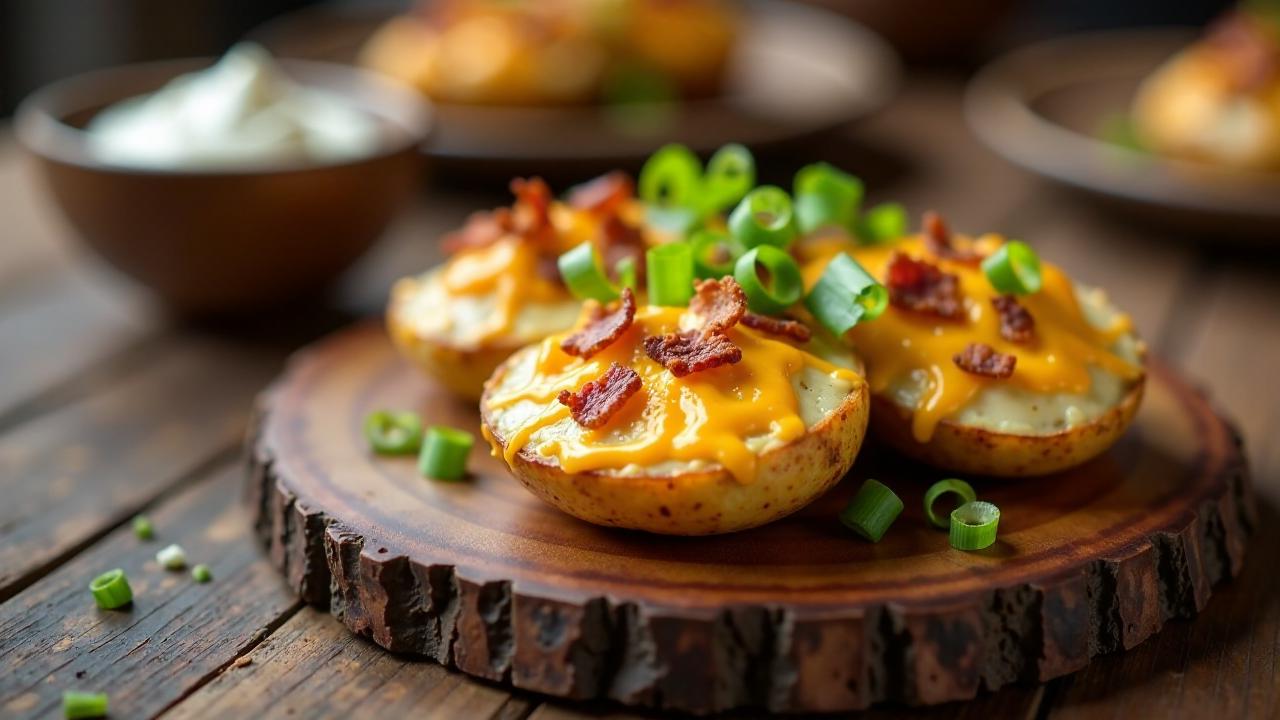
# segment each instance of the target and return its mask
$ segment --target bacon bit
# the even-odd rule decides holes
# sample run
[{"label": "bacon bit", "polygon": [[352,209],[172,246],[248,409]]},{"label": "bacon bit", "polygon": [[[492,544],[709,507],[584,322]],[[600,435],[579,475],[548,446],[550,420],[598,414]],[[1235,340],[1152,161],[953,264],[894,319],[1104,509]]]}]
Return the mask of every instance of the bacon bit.
[{"label": "bacon bit", "polygon": [[742,352],[727,336],[717,333],[682,332],[680,333],[646,337],[644,341],[645,350],[649,357],[665,367],[677,377],[681,377],[727,364],[735,364],[741,360]]},{"label": "bacon bit", "polygon": [[741,324],[766,333],[788,337],[799,342],[807,342],[811,337],[811,329],[799,321],[787,318],[780,318],[756,314],[751,312],[746,312],[740,320]]},{"label": "bacon bit", "polygon": [[624,288],[617,308],[608,314],[598,314],[583,328],[563,340],[560,347],[567,354],[586,359],[591,357],[615,342],[631,325],[634,319],[636,308],[634,295],[629,288]]},{"label": "bacon bit", "polygon": [[634,370],[613,362],[606,372],[598,378],[584,384],[580,390],[575,393],[568,390],[561,391],[557,398],[560,403],[570,408],[573,419],[580,425],[586,428],[593,429],[603,426],[625,404],[628,399],[642,388],[642,380]]},{"label": "bacon bit", "polygon": [[567,201],[571,207],[601,215],[612,215],[634,192],[634,185],[630,177],[622,171],[613,171],[571,189]]},{"label": "bacon bit", "polygon": [[626,223],[616,215],[609,215],[602,219],[599,229],[599,245],[603,261],[611,272],[623,258],[631,258],[636,269],[638,283],[645,282],[644,241],[640,230]]},{"label": "bacon bit", "polygon": [[529,179],[516,178],[511,181],[510,188],[516,199],[511,216],[511,230],[529,240],[540,240],[547,233],[552,231],[549,210],[552,197],[549,187],[541,178],[534,177]]},{"label": "bacon bit", "polygon": [[1237,10],[1228,14],[1211,25],[1207,34],[1207,45],[1224,67],[1227,81],[1233,90],[1244,93],[1252,93],[1266,87],[1280,70],[1280,54],[1275,47],[1275,42],[1263,21]]},{"label": "bacon bit", "polygon": [[442,247],[448,253],[455,253],[465,250],[485,247],[495,242],[510,231],[510,210],[506,208],[498,208],[491,211],[483,211],[472,213],[462,228],[445,235],[442,241]]},{"label": "bacon bit", "polygon": [[695,293],[681,319],[682,331],[700,331],[705,334],[725,332],[740,321],[747,309],[747,299],[740,285],[731,277],[726,277],[719,280],[708,279],[695,282]]},{"label": "bacon bit", "polygon": [[963,318],[963,305],[959,291],[959,283],[956,275],[943,272],[934,265],[923,261],[918,261],[900,253],[894,253],[889,262],[886,282],[892,304],[903,309],[936,315],[948,319],[955,320]]},{"label": "bacon bit", "polygon": [[1034,317],[1011,295],[1002,295],[992,299],[992,303],[1000,317],[1000,333],[1003,338],[1014,343],[1025,344],[1032,340],[1034,333]]},{"label": "bacon bit", "polygon": [[1004,379],[1009,377],[1013,374],[1016,364],[1016,356],[997,352],[991,346],[981,343],[969,343],[962,352],[953,355],[953,362],[962,370],[972,374],[995,379]]},{"label": "bacon bit", "polygon": [[922,222],[922,231],[926,247],[931,253],[938,257],[958,262],[974,262],[981,259],[980,254],[968,249],[959,249],[952,243],[952,235],[944,219],[934,211],[925,211]]}]

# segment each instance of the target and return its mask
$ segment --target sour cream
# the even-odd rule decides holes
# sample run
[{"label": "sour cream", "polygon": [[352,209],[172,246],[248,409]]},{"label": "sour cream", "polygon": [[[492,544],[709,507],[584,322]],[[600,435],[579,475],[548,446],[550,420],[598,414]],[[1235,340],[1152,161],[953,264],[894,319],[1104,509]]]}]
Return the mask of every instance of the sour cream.
[{"label": "sour cream", "polygon": [[305,162],[335,162],[371,154],[380,140],[377,120],[332,92],[305,87],[288,78],[266,50],[254,44],[242,43],[232,48],[218,63],[202,71],[179,76],[154,93],[125,100],[100,112],[87,126],[90,150],[103,162],[155,169],[208,169]]}]

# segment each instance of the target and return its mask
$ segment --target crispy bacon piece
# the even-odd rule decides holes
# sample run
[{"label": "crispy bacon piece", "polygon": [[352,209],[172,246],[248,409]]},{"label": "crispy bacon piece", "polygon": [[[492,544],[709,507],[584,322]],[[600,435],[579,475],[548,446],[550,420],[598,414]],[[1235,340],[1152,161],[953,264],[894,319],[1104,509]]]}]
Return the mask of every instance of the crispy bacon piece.
[{"label": "crispy bacon piece", "polygon": [[697,281],[695,285],[695,294],[690,300],[688,307],[681,320],[682,331],[700,331],[704,333],[723,333],[740,321],[747,309],[747,299],[740,285],[731,276],[717,280],[709,279]]},{"label": "crispy bacon piece", "polygon": [[739,362],[743,352],[726,336],[720,333],[686,332],[646,337],[644,341],[645,350],[648,356],[665,367],[677,377],[683,377],[693,373]]},{"label": "crispy bacon piece", "polygon": [[634,192],[634,184],[628,175],[621,171],[614,171],[572,188],[567,199],[568,204],[575,209],[583,210],[602,215],[612,215]]},{"label": "crispy bacon piece", "polygon": [[608,269],[613,270],[623,258],[631,258],[637,271],[637,282],[643,283],[645,279],[645,246],[641,231],[625,222],[616,215],[608,215],[601,220],[598,237],[603,262]]},{"label": "crispy bacon piece", "polygon": [[952,241],[952,235],[944,219],[936,212],[931,210],[925,212],[922,221],[922,231],[927,249],[937,257],[960,262],[974,262],[980,260],[981,256],[971,250],[957,248]]},{"label": "crispy bacon piece", "polygon": [[1269,32],[1264,21],[1236,10],[1211,24],[1206,37],[1206,44],[1225,71],[1226,79],[1232,89],[1238,92],[1251,93],[1266,87],[1280,70],[1280,53],[1275,46],[1276,40]]},{"label": "crispy bacon piece", "polygon": [[892,304],[903,309],[936,315],[943,318],[954,320],[961,319],[964,314],[957,276],[942,271],[933,264],[916,260],[900,253],[894,253],[889,262],[886,282]]},{"label": "crispy bacon piece", "polygon": [[558,401],[570,408],[573,419],[581,426],[592,429],[601,427],[625,404],[628,399],[642,388],[642,380],[634,370],[613,362],[606,372],[597,379],[587,382],[576,392],[565,390],[558,395]]},{"label": "crispy bacon piece", "polygon": [[583,358],[590,358],[616,341],[632,324],[636,310],[634,295],[629,288],[624,288],[617,308],[606,314],[602,314],[594,318],[585,326],[577,332],[565,338],[561,343],[561,349],[568,354]]},{"label": "crispy bacon piece", "polygon": [[746,312],[740,320],[741,324],[766,333],[788,337],[799,342],[807,342],[811,337],[811,330],[801,322],[791,319],[774,317],[756,314],[751,312]]},{"label": "crispy bacon piece", "polygon": [[445,236],[442,243],[445,251],[451,253],[488,246],[508,234],[516,234],[534,242],[544,242],[554,233],[549,214],[551,194],[545,182],[538,177],[527,180],[518,178],[512,181],[511,189],[517,198],[512,207],[472,213],[462,228]]},{"label": "crispy bacon piece", "polygon": [[1030,342],[1034,335],[1035,318],[1011,295],[1003,295],[992,299],[992,304],[999,315],[1000,323],[1000,333],[1003,338],[1014,343],[1024,344]]},{"label": "crispy bacon piece", "polygon": [[981,343],[969,343],[962,352],[953,355],[953,361],[960,369],[972,374],[995,379],[1004,379],[1009,377],[1013,374],[1016,364],[1016,356],[997,352],[991,346]]},{"label": "crispy bacon piece", "polygon": [[510,210],[506,208],[498,208],[491,211],[483,211],[472,213],[461,229],[446,234],[442,241],[442,247],[448,253],[455,253],[469,249],[485,247],[495,242],[509,232],[511,223]]}]

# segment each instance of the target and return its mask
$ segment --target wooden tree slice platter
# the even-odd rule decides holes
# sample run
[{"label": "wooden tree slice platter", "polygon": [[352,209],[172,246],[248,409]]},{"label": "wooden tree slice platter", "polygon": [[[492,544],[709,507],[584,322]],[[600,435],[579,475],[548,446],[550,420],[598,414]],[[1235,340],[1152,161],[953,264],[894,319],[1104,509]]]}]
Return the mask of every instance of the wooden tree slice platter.
[{"label": "wooden tree slice platter", "polygon": [[[292,587],[308,602],[328,609],[354,631],[393,651],[421,654],[478,677],[568,698],[610,698],[624,703],[705,713],[749,705],[780,711],[847,711],[885,700],[924,704],[963,699],[1014,681],[1042,681],[1080,669],[1096,654],[1132,648],[1175,617],[1190,617],[1205,606],[1213,585],[1239,571],[1253,515],[1239,437],[1202,396],[1166,367],[1153,363],[1144,408],[1127,436],[1101,459],[1061,476],[1016,482],[974,481],[980,496],[1003,508],[1000,541],[986,552],[966,553],[950,549],[946,533],[928,527],[921,506],[922,489],[942,475],[868,446],[846,481],[803,511],[762,529],[708,538],[671,538],[595,527],[568,516],[534,498],[492,456],[476,451],[468,483],[440,483],[419,478],[413,459],[371,457],[362,438],[362,420],[375,408],[416,409],[431,422],[477,429],[479,413],[401,362],[379,327],[369,324],[345,331],[298,355],[277,385],[264,395],[251,440],[247,497],[257,532]],[[843,529],[835,517],[860,482],[873,475],[902,494],[907,509],[882,542],[870,545]]]}]

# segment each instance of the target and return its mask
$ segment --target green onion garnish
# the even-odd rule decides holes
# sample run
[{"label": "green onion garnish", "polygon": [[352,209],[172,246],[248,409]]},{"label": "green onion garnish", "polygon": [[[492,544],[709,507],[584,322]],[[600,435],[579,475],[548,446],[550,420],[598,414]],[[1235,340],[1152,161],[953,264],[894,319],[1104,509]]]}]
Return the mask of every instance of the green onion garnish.
[{"label": "green onion garnish", "polygon": [[709,159],[701,190],[704,212],[720,212],[738,202],[754,187],[756,176],[754,158],[747,148],[739,144],[729,144],[722,147]]},{"label": "green onion garnish", "polygon": [[197,564],[192,568],[191,575],[194,581],[200,583],[206,583],[212,581],[212,572],[208,565],[204,564]]},{"label": "green onion garnish", "polygon": [[775,186],[761,186],[748,193],[731,213],[728,220],[728,226],[735,239],[746,249],[766,244],[782,248],[787,247],[798,233],[791,200],[785,191]]},{"label": "green onion garnish", "polygon": [[976,494],[972,487],[964,480],[954,479],[945,479],[935,483],[928,488],[924,497],[924,507],[927,518],[932,525],[941,529],[947,529],[951,523],[949,515],[940,517],[934,512],[933,505],[944,495],[951,494],[955,495],[960,499],[955,503],[956,507],[976,500]]},{"label": "green onion garnish", "polygon": [[873,479],[868,479],[861,487],[856,495],[840,515],[840,521],[859,535],[873,543],[878,542],[903,510],[904,506],[900,498],[888,487]]},{"label": "green onion garnish", "polygon": [[798,226],[801,232],[807,234],[826,227],[838,227],[853,232],[864,192],[863,183],[857,178],[826,163],[816,163],[804,167],[796,174],[794,182],[794,203]]},{"label": "green onion garnish", "polygon": [[956,549],[968,551],[987,548],[995,542],[1000,515],[999,508],[992,503],[981,501],[970,501],[952,511],[950,527],[950,544]]},{"label": "green onion garnish", "polygon": [[557,264],[561,277],[572,294],[579,299],[593,299],[603,303],[609,302],[619,297],[619,290],[606,277],[598,254],[592,242],[586,241],[559,256]]},{"label": "green onion garnish", "polygon": [[706,228],[695,232],[688,241],[692,249],[695,273],[699,278],[710,279],[717,279],[733,274],[735,261],[741,254],[741,249],[727,232]]},{"label": "green onion garnish", "polygon": [[118,609],[131,603],[133,597],[131,588],[123,569],[113,569],[94,578],[90,583],[89,588],[98,606],[103,609],[110,610]]},{"label": "green onion garnish", "polygon": [[459,480],[465,477],[467,472],[467,459],[475,441],[471,433],[444,426],[432,426],[427,429],[419,459],[419,470],[424,477],[440,480]]},{"label": "green onion garnish", "polygon": [[805,300],[806,307],[824,327],[837,337],[841,337],[851,328],[860,322],[874,320],[882,314],[888,303],[888,291],[859,264],[845,253],[840,253],[831,260]]},{"label": "green onion garnish", "polygon": [[[760,245],[744,253],[737,261],[734,268],[734,277],[745,293],[751,311],[764,314],[779,314],[798,301],[803,293],[803,279],[797,263],[786,251],[770,245]],[[760,265],[769,273],[767,282],[761,279],[759,273]]]},{"label": "green onion garnish", "polygon": [[686,306],[693,294],[693,283],[694,275],[692,247],[688,243],[677,242],[657,246],[646,251],[646,265],[648,300],[650,304],[666,306]]},{"label": "green onion garnish", "polygon": [[638,290],[637,285],[637,271],[635,258],[631,256],[625,256],[618,261],[614,267],[614,273],[620,287],[630,289],[634,292]]},{"label": "green onion garnish", "polygon": [[905,208],[899,203],[884,203],[871,208],[863,214],[858,223],[858,237],[866,244],[879,244],[899,239],[907,233],[908,222]]},{"label": "green onion garnish", "polygon": [[666,208],[692,208],[698,205],[702,171],[701,163],[695,154],[683,145],[670,144],[661,148],[648,159],[641,170],[638,181],[638,194],[641,200],[648,205]]},{"label": "green onion garnish", "polygon": [[92,718],[104,718],[108,712],[108,695],[104,693],[93,693],[74,691],[64,691],[62,699],[64,717],[68,720],[82,720]]},{"label": "green onion garnish", "polygon": [[1042,279],[1038,255],[1025,243],[1011,239],[982,261],[982,268],[992,286],[999,292],[1009,294],[1034,294],[1041,289]]},{"label": "green onion garnish", "polygon": [[413,454],[419,449],[422,437],[422,421],[416,413],[408,412],[374,411],[367,416],[364,425],[364,433],[367,441],[374,452],[384,455],[400,455]]},{"label": "green onion garnish", "polygon": [[159,551],[156,555],[156,559],[159,564],[166,569],[171,570],[180,570],[186,566],[186,557],[185,552],[182,547],[176,544],[172,544]]},{"label": "green onion garnish", "polygon": [[138,539],[143,540],[151,540],[154,536],[154,529],[152,524],[148,517],[140,514],[134,517],[132,523],[133,532]]}]

